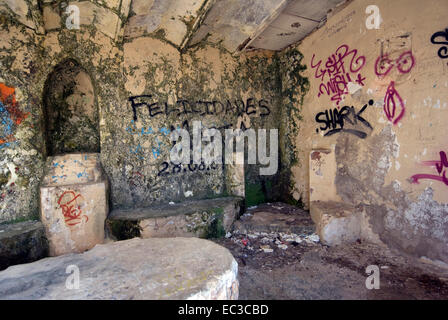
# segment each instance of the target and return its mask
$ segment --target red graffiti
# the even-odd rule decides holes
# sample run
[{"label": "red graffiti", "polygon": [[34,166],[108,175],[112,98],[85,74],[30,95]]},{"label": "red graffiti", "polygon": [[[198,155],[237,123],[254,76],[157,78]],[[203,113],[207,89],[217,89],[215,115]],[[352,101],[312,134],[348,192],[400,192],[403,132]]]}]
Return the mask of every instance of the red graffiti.
[{"label": "red graffiti", "polygon": [[15,97],[15,89],[11,87],[6,86],[4,83],[0,83],[0,145],[0,149],[11,144],[15,139],[14,134],[13,136],[15,126],[21,124],[23,120],[25,120],[29,113],[24,113],[18,109],[18,104]]},{"label": "red graffiti", "polygon": [[407,51],[402,54],[398,59],[394,60],[390,59],[388,54],[378,57],[375,64],[375,71],[376,75],[380,77],[388,75],[395,66],[401,74],[405,74],[410,72],[413,68],[415,64],[415,59],[411,51]]},{"label": "red graffiti", "polygon": [[418,174],[411,177],[411,182],[414,183],[418,184],[420,180],[424,179],[428,179],[442,182],[446,185],[448,186],[448,179],[446,175],[446,168],[448,168],[448,159],[446,154],[444,151],[440,151],[440,161],[427,161],[423,162],[424,165],[429,166],[435,166],[436,169],[438,173],[438,175],[425,174]]},{"label": "red graffiti", "polygon": [[384,101],[384,111],[389,121],[391,121],[395,125],[401,120],[404,115],[405,111],[405,105],[401,97],[395,88],[395,83],[396,82],[392,81],[387,89],[386,94]]},{"label": "red graffiti", "polygon": [[[331,100],[336,102],[337,106],[342,101],[342,97],[348,93],[348,84],[352,81],[363,87],[365,79],[360,72],[366,62],[366,58],[363,56],[358,56],[358,52],[356,49],[350,50],[348,45],[341,45],[332,55],[328,57],[324,67],[322,67],[322,60],[320,60],[316,63],[314,63],[315,57],[314,53],[311,62],[311,66],[315,71],[315,78],[320,80],[322,82],[319,87],[318,98],[323,94],[331,96]],[[347,63],[349,58],[350,60],[349,64]],[[325,79],[327,76],[328,80]]]},{"label": "red graffiti", "polygon": [[25,113],[19,110],[18,108],[18,104],[15,97],[15,89],[11,87],[6,86],[4,83],[0,83],[0,99],[3,105],[5,105],[6,109],[9,113],[13,121],[18,125],[20,124],[28,117],[29,113]]},{"label": "red graffiti", "polygon": [[69,226],[73,226],[78,224],[82,222],[82,218],[85,218],[86,222],[88,221],[88,217],[86,215],[82,215],[82,211],[80,205],[78,205],[77,200],[82,197],[81,194],[77,194],[73,191],[65,191],[59,198],[58,203],[61,208],[63,214],[65,219],[65,223]]}]

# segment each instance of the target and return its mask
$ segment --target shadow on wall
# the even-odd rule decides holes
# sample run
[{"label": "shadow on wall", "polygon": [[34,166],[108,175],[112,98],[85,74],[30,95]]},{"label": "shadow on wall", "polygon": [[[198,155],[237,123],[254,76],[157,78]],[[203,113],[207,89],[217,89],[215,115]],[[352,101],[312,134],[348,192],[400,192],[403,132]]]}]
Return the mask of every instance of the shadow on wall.
[{"label": "shadow on wall", "polygon": [[44,89],[43,101],[46,133],[47,155],[51,156],[68,153],[83,152],[91,152],[98,153],[100,149],[99,127],[98,129],[99,118],[98,109],[96,104],[94,90],[91,79],[85,70],[74,59],[67,59],[56,66],[47,78]]}]

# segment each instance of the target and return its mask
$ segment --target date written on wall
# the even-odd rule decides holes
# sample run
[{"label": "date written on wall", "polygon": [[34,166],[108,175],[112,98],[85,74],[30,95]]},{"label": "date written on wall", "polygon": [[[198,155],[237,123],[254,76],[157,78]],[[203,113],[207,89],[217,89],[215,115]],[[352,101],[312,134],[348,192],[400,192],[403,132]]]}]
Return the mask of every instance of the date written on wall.
[{"label": "date written on wall", "polygon": [[203,162],[200,164],[190,164],[186,165],[169,163],[170,162],[163,162],[159,171],[158,176],[163,176],[183,174],[191,173],[196,172],[205,172],[213,170],[217,170],[220,166],[214,163],[207,165]]}]

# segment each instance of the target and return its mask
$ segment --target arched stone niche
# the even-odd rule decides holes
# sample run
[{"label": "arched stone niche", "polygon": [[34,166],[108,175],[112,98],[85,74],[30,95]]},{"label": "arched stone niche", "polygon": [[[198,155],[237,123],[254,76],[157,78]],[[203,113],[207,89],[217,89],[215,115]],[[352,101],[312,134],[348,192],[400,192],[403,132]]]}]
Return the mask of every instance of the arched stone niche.
[{"label": "arched stone niche", "polygon": [[45,120],[46,133],[47,155],[51,156],[70,153],[77,153],[81,152],[100,153],[99,121],[99,117],[94,90],[90,76],[74,59],[67,59],[57,65],[48,77],[45,83],[43,99]]}]

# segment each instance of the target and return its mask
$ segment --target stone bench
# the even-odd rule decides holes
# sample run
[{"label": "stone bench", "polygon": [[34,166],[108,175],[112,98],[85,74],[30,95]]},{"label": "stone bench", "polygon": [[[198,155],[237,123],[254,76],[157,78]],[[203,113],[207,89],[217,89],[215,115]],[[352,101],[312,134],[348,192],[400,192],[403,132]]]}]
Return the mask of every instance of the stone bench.
[{"label": "stone bench", "polygon": [[0,299],[67,299],[71,300],[98,299],[128,300],[161,299],[238,299],[237,263],[229,251],[225,248],[207,240],[192,238],[163,238],[143,239],[134,239],[95,246],[92,250],[79,254],[70,254],[48,258],[28,264],[13,266],[0,273]]},{"label": "stone bench", "polygon": [[151,208],[127,209],[116,209],[111,212],[107,220],[107,227],[110,234],[119,240],[127,239],[139,236],[143,238],[162,237],[185,237],[218,238],[223,236],[232,229],[234,221],[239,218],[244,203],[243,198],[237,197],[227,197],[223,198],[200,200],[195,200],[172,204],[160,204],[149,207]]},{"label": "stone bench", "polygon": [[42,258],[48,256],[48,243],[45,234],[45,230],[43,224],[38,221],[28,221],[19,223],[0,225],[0,271],[12,265],[31,262]]}]

